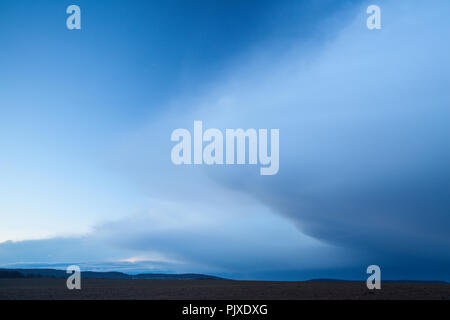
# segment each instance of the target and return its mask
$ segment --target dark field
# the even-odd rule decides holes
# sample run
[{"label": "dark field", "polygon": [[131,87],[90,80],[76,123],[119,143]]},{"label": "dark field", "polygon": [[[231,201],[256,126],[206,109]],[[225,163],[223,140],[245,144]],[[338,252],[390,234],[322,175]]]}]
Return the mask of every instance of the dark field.
[{"label": "dark field", "polygon": [[445,299],[450,300],[450,284],[440,283],[402,283],[388,282],[382,283],[382,289],[377,291],[368,290],[364,282],[275,282],[253,281],[205,280],[151,280],[109,279],[82,279],[82,290],[69,291],[66,287],[65,279],[0,279],[0,299],[189,299],[200,300],[213,299],[218,300],[223,299],[228,300],[243,299],[247,300],[298,299]]}]

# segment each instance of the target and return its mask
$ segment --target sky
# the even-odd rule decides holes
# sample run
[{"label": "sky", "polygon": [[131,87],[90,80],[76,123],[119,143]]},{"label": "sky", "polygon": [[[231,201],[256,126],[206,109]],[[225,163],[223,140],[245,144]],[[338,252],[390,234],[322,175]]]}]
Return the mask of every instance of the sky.
[{"label": "sky", "polygon": [[[448,1],[313,1],[209,1],[205,0],[133,1],[61,1],[1,0],[0,13],[0,267],[59,267],[77,263],[85,270],[118,270],[128,272],[185,272],[206,273],[238,279],[301,280],[315,278],[364,279],[368,265],[379,265],[384,279],[450,280],[450,128],[448,124],[450,117],[450,31],[444,15],[450,8]],[[260,176],[258,166],[175,166],[170,159],[172,146],[171,133],[176,128],[192,129],[194,120],[202,120],[205,128],[280,128],[280,171],[274,176]],[[66,8],[73,3],[81,7],[82,30],[66,29]],[[372,4],[380,5],[382,30],[368,30],[366,8]]]}]

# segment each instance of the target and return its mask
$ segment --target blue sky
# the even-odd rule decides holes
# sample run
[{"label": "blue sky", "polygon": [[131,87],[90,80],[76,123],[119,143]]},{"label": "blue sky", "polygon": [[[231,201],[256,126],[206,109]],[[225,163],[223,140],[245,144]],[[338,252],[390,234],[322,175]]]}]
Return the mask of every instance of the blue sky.
[{"label": "blue sky", "polygon": [[[304,279],[316,277],[364,278],[367,265],[380,264],[384,278],[450,280],[450,204],[449,137],[450,31],[442,15],[450,6],[445,0],[426,4],[416,1],[205,1],[0,1],[0,205],[0,266],[60,266],[77,263],[88,269],[118,269],[132,271],[202,272],[248,279]],[[260,176],[256,167],[175,167],[170,160],[170,133],[177,128],[191,128],[194,120],[202,120],[207,128],[280,128],[280,172],[275,176]],[[82,7],[82,30],[67,31],[65,8],[72,3]],[[382,30],[371,31],[366,28],[366,7],[376,2],[382,9]]]}]

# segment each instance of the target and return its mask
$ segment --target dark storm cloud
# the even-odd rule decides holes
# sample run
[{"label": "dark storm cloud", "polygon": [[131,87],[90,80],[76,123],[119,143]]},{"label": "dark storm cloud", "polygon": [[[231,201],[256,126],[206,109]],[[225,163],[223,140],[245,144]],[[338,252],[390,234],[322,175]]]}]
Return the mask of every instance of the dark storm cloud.
[{"label": "dark storm cloud", "polygon": [[[226,186],[244,191],[271,207],[274,211],[291,219],[302,232],[331,244],[358,250],[369,261],[385,266],[389,274],[402,278],[402,273],[418,276],[438,275],[445,278],[450,277],[450,149],[446,146],[450,140],[450,94],[447,88],[450,81],[450,60],[448,55],[450,34],[444,22],[433,20],[441,8],[437,5],[421,5],[404,7],[404,2],[382,6],[384,28],[378,33],[370,33],[364,29],[364,19],[358,19],[306,67],[295,68],[295,54],[284,61],[292,68],[288,71],[265,69],[272,84],[269,93],[263,85],[241,88],[244,93],[227,92],[241,109],[248,107],[240,101],[248,102],[253,97],[251,110],[244,114],[236,112],[232,117],[252,123],[263,122],[280,129],[280,173],[270,179],[254,176],[253,172],[243,176],[227,176],[211,173]],[[279,93],[277,97],[271,96],[272,91]]]}]

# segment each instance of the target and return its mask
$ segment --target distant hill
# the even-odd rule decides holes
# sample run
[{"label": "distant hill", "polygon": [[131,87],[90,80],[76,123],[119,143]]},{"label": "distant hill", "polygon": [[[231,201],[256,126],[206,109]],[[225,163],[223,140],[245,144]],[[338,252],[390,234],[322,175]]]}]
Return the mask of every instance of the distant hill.
[{"label": "distant hill", "polygon": [[[81,274],[83,278],[104,279],[162,279],[185,280],[223,280],[223,278],[201,274],[172,274],[150,273],[131,275],[120,272],[105,272],[83,271]],[[49,269],[0,269],[0,279],[11,278],[67,278],[69,275],[65,270]]]},{"label": "distant hill", "polygon": [[16,271],[8,270],[4,270],[0,269],[0,279],[4,279],[19,278],[24,278],[25,276],[21,273]]},{"label": "distant hill", "polygon": [[[436,280],[382,280],[382,282],[391,283],[439,283],[444,284],[448,283],[446,281]],[[364,282],[367,280],[348,280],[336,279],[322,278],[319,278],[315,279],[307,280],[307,282]]]},{"label": "distant hill", "polygon": [[168,279],[187,280],[225,280],[222,278],[208,275],[198,274],[140,274],[132,276],[133,279]]},{"label": "distant hill", "polygon": [[312,279],[306,281],[308,282],[350,282],[351,280],[334,279],[328,278],[318,278],[316,279]]}]

